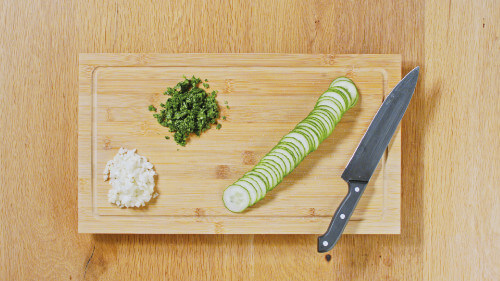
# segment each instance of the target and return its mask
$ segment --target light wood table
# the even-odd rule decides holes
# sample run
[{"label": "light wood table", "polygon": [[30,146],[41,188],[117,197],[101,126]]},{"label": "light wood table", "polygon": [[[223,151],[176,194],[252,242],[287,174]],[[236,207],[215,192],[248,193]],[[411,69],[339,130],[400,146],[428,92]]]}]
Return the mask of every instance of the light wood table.
[{"label": "light wood table", "polygon": [[[420,1],[326,1],[159,1],[153,4],[148,1],[21,1],[8,0],[0,2],[0,162],[0,280],[347,280],[499,280],[500,276],[500,156],[499,129],[500,107],[500,0]],[[316,253],[316,235],[91,235],[77,234],[77,130],[78,54],[82,52],[134,52],[155,53],[205,52],[336,53],[401,53],[403,57],[403,74],[419,64],[422,68],[418,89],[403,122],[402,235],[345,235],[329,255]]]}]

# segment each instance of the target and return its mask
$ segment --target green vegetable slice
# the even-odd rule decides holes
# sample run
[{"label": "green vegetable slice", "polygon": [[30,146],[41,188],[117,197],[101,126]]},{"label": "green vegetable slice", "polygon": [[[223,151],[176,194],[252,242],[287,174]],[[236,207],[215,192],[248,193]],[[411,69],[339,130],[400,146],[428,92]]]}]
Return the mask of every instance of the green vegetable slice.
[{"label": "green vegetable slice", "polygon": [[263,171],[258,169],[258,167],[256,166],[250,171],[245,174],[250,175],[258,177],[262,180],[263,180],[265,184],[266,192],[274,183],[272,180],[273,177],[272,176],[267,170]]},{"label": "green vegetable slice", "polygon": [[252,182],[253,186],[258,188],[260,191],[260,195],[262,196],[258,199],[260,200],[266,195],[267,189],[264,181],[258,176],[254,174],[248,174],[248,173],[244,175],[244,178],[249,181]]},{"label": "green vegetable slice", "polygon": [[223,200],[225,205],[230,211],[239,212],[261,199],[269,191],[275,188],[283,179],[287,175],[310,153],[317,149],[321,142],[327,138],[333,131],[336,125],[340,120],[345,112],[357,102],[359,95],[357,88],[350,79],[344,77],[340,77],[331,83],[329,89],[320,96],[315,106],[308,116],[304,119],[291,131],[283,137],[273,149],[261,159],[261,160],[252,170],[248,172],[238,181],[234,184],[230,186],[224,191]]},{"label": "green vegetable slice", "polygon": [[297,126],[294,129],[295,132],[300,133],[310,140],[310,144],[312,151],[316,150],[319,145],[319,136],[314,133],[310,128],[306,128]]},{"label": "green vegetable slice", "polygon": [[232,212],[238,213],[243,211],[251,204],[250,195],[247,190],[242,187],[234,184],[225,189],[223,196],[223,201],[226,208]]},{"label": "green vegetable slice", "polygon": [[[284,167],[276,162],[275,160],[267,158],[268,159],[262,159],[260,163],[262,166],[267,168],[274,172],[277,177],[277,183],[280,183],[284,176]],[[274,185],[275,186],[278,184]]]},{"label": "green vegetable slice", "polygon": [[257,201],[259,195],[257,192],[257,191],[252,185],[245,181],[240,179],[232,185],[238,185],[246,189],[250,196],[250,206],[254,205]]}]

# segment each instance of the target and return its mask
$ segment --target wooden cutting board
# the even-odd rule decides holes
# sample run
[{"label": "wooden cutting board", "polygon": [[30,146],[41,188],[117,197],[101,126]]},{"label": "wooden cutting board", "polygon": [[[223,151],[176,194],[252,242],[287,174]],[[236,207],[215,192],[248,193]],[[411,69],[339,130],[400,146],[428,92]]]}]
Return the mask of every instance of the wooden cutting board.
[{"label": "wooden cutting board", "polygon": [[[79,199],[79,233],[176,233],[227,234],[322,234],[326,229],[333,213],[347,192],[347,186],[340,175],[384,98],[401,78],[401,55],[317,55],[295,54],[81,54],[79,60]],[[221,200],[223,190],[248,170],[312,109],[317,99],[333,79],[342,75],[352,78],[360,91],[360,98],[356,106],[346,113],[332,134],[265,198],[243,214],[234,214],[226,210]],[[218,98],[222,115],[227,116],[220,130],[213,128],[199,137],[193,136],[186,147],[179,147],[172,139],[166,140],[164,135],[171,135],[166,128],[159,125],[147,108],[151,103],[156,105],[166,100],[165,89],[181,80],[183,75],[209,79],[210,89],[219,90]],[[400,227],[401,134],[398,130],[347,226],[345,233],[370,234],[399,234]],[[107,202],[107,193],[111,185],[103,180],[102,172],[108,160],[112,159],[120,147],[135,148],[139,154],[148,158],[158,174],[156,189],[160,195],[144,208],[121,209]],[[228,101],[230,109],[225,108],[224,101]]]}]

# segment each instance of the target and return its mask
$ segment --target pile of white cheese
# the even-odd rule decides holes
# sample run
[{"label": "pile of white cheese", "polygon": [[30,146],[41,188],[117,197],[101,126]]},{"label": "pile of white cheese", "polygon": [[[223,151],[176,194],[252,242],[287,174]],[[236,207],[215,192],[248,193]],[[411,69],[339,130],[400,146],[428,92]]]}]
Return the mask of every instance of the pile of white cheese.
[{"label": "pile of white cheese", "polygon": [[156,173],[153,169],[153,165],[144,157],[136,153],[136,149],[128,150],[120,147],[119,153],[111,160],[107,162],[104,172],[104,181],[108,180],[112,186],[108,194],[108,201],[120,207],[139,207],[143,206],[153,198],[159,195],[154,191],[155,183],[154,177]]}]

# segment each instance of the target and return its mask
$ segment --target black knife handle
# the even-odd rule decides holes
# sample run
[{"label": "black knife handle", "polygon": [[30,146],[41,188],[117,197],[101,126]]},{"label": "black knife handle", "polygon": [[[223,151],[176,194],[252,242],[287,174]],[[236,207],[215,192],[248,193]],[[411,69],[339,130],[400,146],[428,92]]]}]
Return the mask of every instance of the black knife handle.
[{"label": "black knife handle", "polygon": [[328,251],[332,249],[339,239],[343,232],[352,214],[368,183],[367,182],[353,181],[348,182],[348,193],[337,209],[333,217],[326,233],[319,237],[318,238],[318,252],[323,253]]}]

